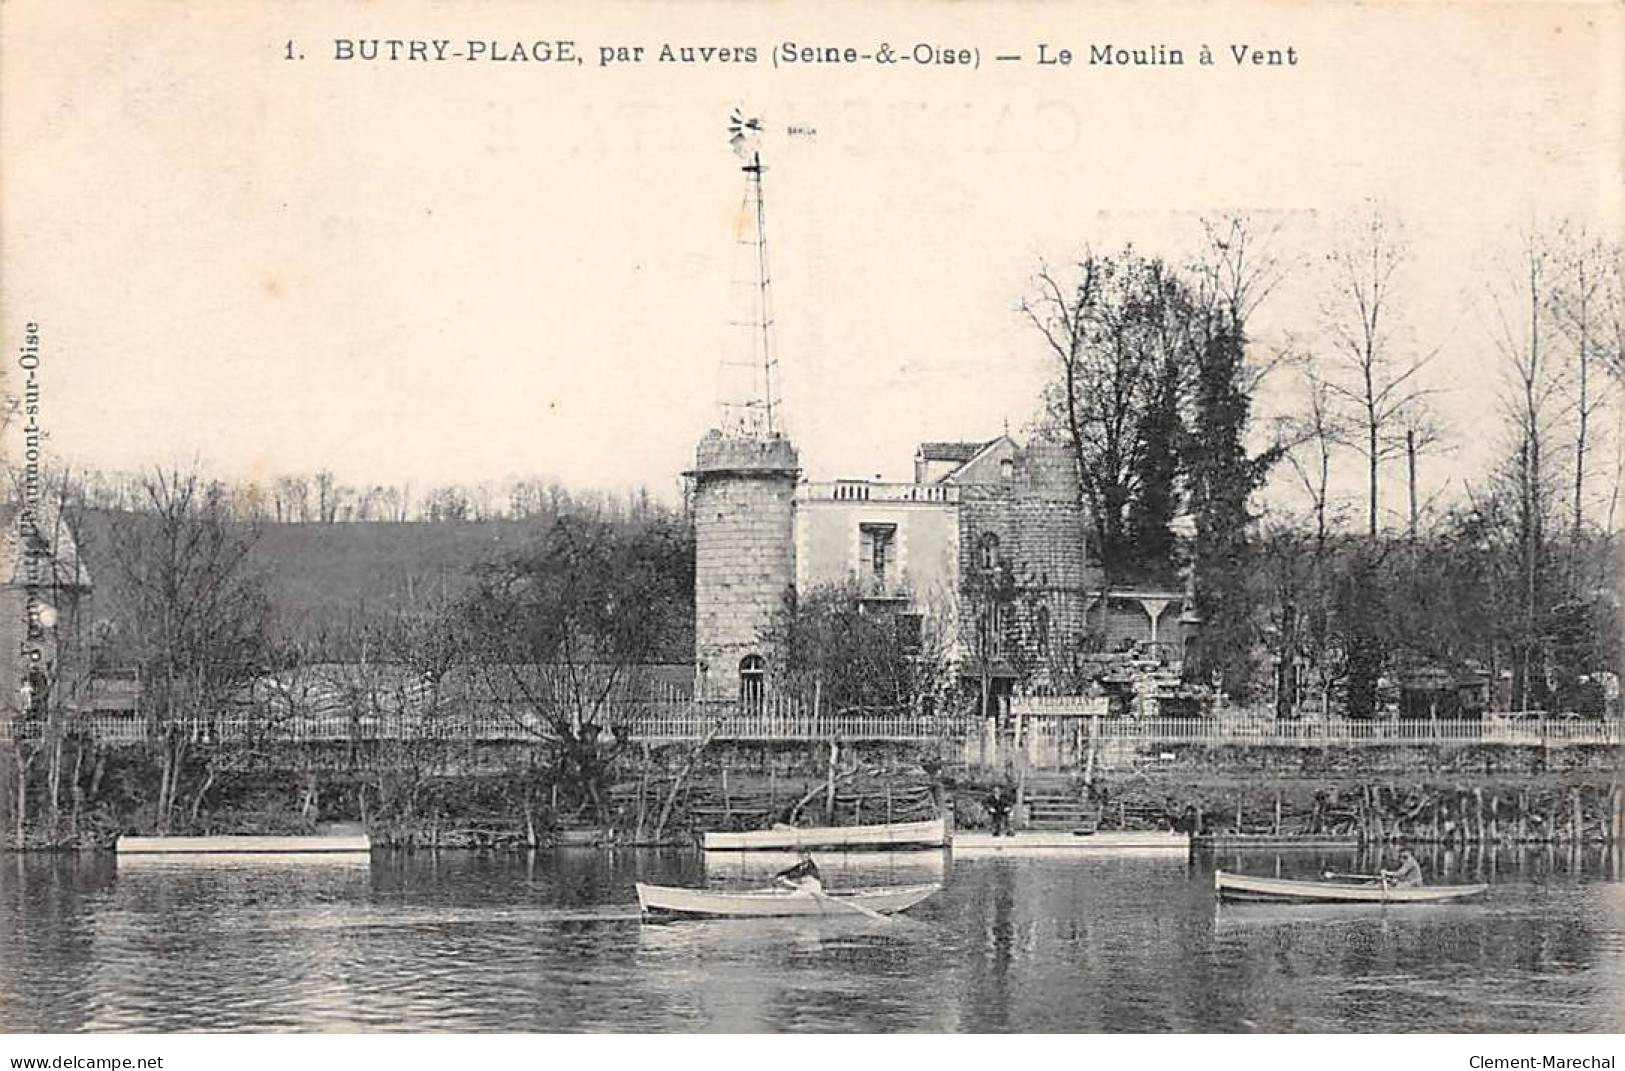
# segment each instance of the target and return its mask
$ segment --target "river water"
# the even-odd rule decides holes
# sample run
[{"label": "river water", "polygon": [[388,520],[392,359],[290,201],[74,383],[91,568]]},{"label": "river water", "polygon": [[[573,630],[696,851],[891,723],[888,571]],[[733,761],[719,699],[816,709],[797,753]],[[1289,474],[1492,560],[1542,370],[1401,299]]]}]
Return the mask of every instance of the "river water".
[{"label": "river water", "polygon": [[[1547,851],[1424,858],[1431,880],[1491,880],[1480,903],[1396,908],[1216,906],[1210,859],[1127,855],[973,859],[933,853],[822,857],[827,886],[942,880],[943,891],[902,918],[639,923],[633,882],[749,887],[781,860],[681,852],[573,850],[531,854],[376,855],[364,860],[116,861],[110,857],[0,856],[0,1028],[9,1031],[644,1031],[1613,1032],[1625,1030],[1625,891],[1617,855]],[[1350,852],[1223,855],[1222,868],[1284,876],[1372,865]]]}]

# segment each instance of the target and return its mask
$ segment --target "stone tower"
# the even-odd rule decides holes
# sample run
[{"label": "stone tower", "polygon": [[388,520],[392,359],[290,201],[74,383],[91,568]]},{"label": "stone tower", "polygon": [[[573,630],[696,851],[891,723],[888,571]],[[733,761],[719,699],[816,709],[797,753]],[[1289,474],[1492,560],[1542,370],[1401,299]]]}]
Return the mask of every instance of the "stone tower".
[{"label": "stone tower", "polygon": [[733,381],[721,396],[723,430],[711,430],[699,443],[692,472],[695,537],[695,630],[697,687],[703,695],[752,702],[763,698],[774,658],[764,637],[795,581],[794,496],[799,476],[798,452],[780,428],[770,275],[768,265],[759,120],[734,112],[729,124],[730,144],[743,161],[745,188],[736,238],[748,279],[748,308],[735,323],[747,331],[739,358],[723,362]]},{"label": "stone tower", "polygon": [[698,684],[704,693],[715,698],[760,698],[773,657],[763,638],[794,582],[795,568],[793,499],[799,475],[798,453],[789,439],[777,435],[728,437],[713,429],[698,444],[694,471],[693,515],[695,530],[695,632]]}]

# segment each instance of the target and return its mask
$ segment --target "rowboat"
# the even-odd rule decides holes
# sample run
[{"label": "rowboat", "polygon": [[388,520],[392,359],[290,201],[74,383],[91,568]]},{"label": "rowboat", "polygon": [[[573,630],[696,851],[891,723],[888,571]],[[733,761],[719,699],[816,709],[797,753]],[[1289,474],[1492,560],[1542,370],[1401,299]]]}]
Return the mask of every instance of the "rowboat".
[{"label": "rowboat", "polygon": [[1485,884],[1426,886],[1395,886],[1385,882],[1333,880],[1310,881],[1241,875],[1216,870],[1214,876],[1215,889],[1220,899],[1226,901],[1290,903],[1432,903],[1462,899],[1481,894],[1489,887]]},{"label": "rowboat", "polygon": [[253,854],[302,854],[369,853],[371,846],[370,839],[365,833],[356,835],[280,836],[120,836],[116,842],[115,851],[121,857],[136,855]]},{"label": "rowboat", "polygon": [[800,890],[766,889],[743,892],[728,892],[638,883],[636,887],[641,910],[647,916],[709,917],[714,918],[759,918],[805,916],[838,916],[857,917],[869,914],[889,914],[906,910],[937,892],[941,886],[937,883],[856,889],[840,892],[815,894]]},{"label": "rowboat", "polygon": [[860,826],[799,828],[786,825],[776,825],[770,829],[740,832],[706,832],[703,838],[703,848],[708,851],[728,850],[741,851],[770,850],[820,850],[934,848],[943,846],[947,840],[946,826],[942,818],[916,822]]}]

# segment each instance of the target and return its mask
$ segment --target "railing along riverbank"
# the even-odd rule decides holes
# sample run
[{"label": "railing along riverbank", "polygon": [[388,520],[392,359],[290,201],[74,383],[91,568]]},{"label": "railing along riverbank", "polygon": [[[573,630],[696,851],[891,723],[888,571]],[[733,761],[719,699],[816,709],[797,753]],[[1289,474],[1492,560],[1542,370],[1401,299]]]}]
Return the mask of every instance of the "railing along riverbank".
[{"label": "railing along riverbank", "polygon": [[[633,740],[658,744],[702,740],[753,742],[841,740],[887,742],[970,741],[995,736],[1009,740],[1019,731],[1024,745],[1074,750],[1093,740],[1102,745],[1223,745],[1277,747],[1486,745],[1525,746],[1620,745],[1625,739],[1618,720],[1566,717],[1496,716],[1482,720],[1379,720],[1334,719],[1294,721],[1262,717],[1226,717],[1142,719],[1027,713],[996,725],[971,713],[932,715],[903,712],[812,713],[791,704],[656,704],[604,729],[605,740],[619,732]],[[554,736],[550,726],[533,715],[490,709],[428,717],[417,713],[289,715],[273,718],[241,713],[177,721],[169,728],[199,743],[482,742],[523,742]],[[62,729],[110,744],[137,744],[160,738],[164,731],[133,715],[99,714],[69,716]],[[48,731],[38,720],[0,720],[0,740],[41,739]]]},{"label": "railing along riverbank", "polygon": [[[1619,722],[1599,719],[1526,717],[1513,720],[1334,719],[1299,721],[1265,718],[1218,718],[1098,719],[1098,732],[1102,740],[1170,743],[1277,746],[1284,747],[1358,745],[1481,745],[1549,746],[1572,744],[1617,745],[1623,740]],[[1061,719],[1034,719],[1035,724],[1053,725]]]}]

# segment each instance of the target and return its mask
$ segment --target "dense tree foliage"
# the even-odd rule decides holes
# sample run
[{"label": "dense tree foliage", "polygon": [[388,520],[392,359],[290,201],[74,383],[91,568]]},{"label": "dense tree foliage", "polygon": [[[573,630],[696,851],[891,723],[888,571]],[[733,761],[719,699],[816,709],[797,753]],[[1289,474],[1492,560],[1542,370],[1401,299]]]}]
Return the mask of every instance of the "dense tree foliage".
[{"label": "dense tree foliage", "polygon": [[653,695],[648,676],[651,665],[691,650],[693,571],[692,544],[685,529],[663,521],[636,527],[567,518],[555,521],[532,546],[478,566],[474,586],[462,603],[459,624],[466,634],[466,659],[499,709],[532,732],[539,746],[551,752],[554,782],[575,788],[601,821],[607,821],[609,764],[617,748],[630,740]]},{"label": "dense tree foliage", "polygon": [[1070,445],[1079,459],[1080,494],[1092,522],[1095,550],[1109,584],[1145,578],[1167,580],[1173,568],[1174,537],[1172,525],[1180,504],[1177,476],[1185,384],[1192,362],[1192,298],[1188,287],[1168,265],[1127,248],[1115,256],[1086,254],[1070,285],[1046,268],[1039,273],[1035,293],[1022,308],[1044,337],[1057,362],[1057,375],[1045,390],[1046,421]]},{"label": "dense tree foliage", "polygon": [[866,601],[855,585],[836,585],[790,595],[763,639],[780,653],[775,688],[832,713],[874,711],[897,712],[927,712],[935,708],[948,679],[943,640],[919,614],[898,614],[891,604]]}]

